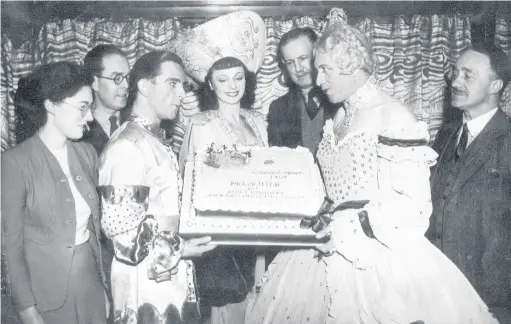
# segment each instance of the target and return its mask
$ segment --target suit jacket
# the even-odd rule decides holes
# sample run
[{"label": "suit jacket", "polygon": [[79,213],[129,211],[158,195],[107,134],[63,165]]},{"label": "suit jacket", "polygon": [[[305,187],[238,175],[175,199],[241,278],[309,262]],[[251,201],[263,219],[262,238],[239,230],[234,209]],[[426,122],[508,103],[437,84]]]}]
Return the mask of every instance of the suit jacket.
[{"label": "suit jacket", "polygon": [[461,270],[469,280],[488,306],[511,308],[511,128],[511,121],[502,110],[498,110],[483,130],[474,140],[457,162],[453,159],[461,123],[449,124],[445,125],[446,143],[439,152],[438,162],[431,179],[433,210],[427,237],[443,251]]},{"label": "suit jacket", "polygon": [[103,129],[99,123],[95,118],[92,123],[89,123],[90,129],[83,138],[83,141],[89,143],[93,146],[96,151],[98,156],[100,156],[102,152],[109,140],[109,136]]},{"label": "suit jacket", "polygon": [[[2,154],[2,178],[1,182],[3,241],[11,291],[20,311],[35,305],[38,311],[54,310],[62,306],[66,298],[68,283],[75,246],[76,224],[76,216],[73,196],[65,175],[56,159],[38,136],[34,135],[15,147],[10,149]],[[98,161],[96,153],[91,145],[81,142],[68,142],[68,152],[70,170],[77,188],[87,202],[92,212],[89,223],[90,241],[98,269],[101,269],[101,255],[98,238],[100,234],[99,213],[99,200],[96,192]]]},{"label": "suit jacket", "polygon": [[[268,141],[270,146],[281,146],[294,148],[298,146],[303,146],[301,124],[301,114],[300,107],[302,99],[302,95],[297,87],[292,87],[287,94],[277,99],[270,104],[269,110],[267,118],[268,124]],[[327,98],[322,92],[318,92],[319,96],[321,109],[324,109],[324,118],[323,125],[326,120],[334,117],[337,108],[329,102]]]}]

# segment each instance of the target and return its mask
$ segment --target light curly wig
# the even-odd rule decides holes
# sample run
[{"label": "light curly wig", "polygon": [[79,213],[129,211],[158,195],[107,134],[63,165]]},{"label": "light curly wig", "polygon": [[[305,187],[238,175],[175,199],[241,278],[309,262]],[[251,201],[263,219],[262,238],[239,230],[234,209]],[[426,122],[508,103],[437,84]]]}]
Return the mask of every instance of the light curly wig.
[{"label": "light curly wig", "polygon": [[373,73],[375,66],[371,45],[364,35],[357,29],[348,25],[343,22],[337,22],[328,26],[322,35],[317,41],[315,45],[315,51],[327,52],[334,63],[335,62],[341,71],[341,74],[353,74],[357,69],[361,69],[370,75]]}]

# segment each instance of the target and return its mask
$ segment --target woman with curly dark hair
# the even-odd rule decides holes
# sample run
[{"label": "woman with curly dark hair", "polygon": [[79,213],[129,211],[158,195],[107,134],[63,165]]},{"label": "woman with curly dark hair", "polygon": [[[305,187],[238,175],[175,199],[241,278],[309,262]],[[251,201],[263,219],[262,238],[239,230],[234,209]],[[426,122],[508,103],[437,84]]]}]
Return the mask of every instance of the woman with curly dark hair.
[{"label": "woman with curly dark hair", "polygon": [[93,100],[91,86],[93,79],[89,72],[79,65],[69,62],[60,62],[41,66],[30,75],[20,80],[15,99],[17,109],[23,119],[25,128],[18,139],[23,142],[2,154],[2,239],[12,294],[24,324],[36,324],[106,323],[104,284],[99,245],[99,201],[96,191],[98,176],[98,160],[96,152],[90,144],[79,141],[92,118],[90,107]]}]

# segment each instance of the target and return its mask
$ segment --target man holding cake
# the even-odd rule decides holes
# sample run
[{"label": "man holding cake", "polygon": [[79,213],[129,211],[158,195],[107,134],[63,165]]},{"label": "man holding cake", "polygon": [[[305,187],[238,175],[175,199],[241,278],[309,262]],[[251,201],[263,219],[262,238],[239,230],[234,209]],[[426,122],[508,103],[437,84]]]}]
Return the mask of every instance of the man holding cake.
[{"label": "man holding cake", "polygon": [[195,323],[199,315],[192,259],[215,248],[208,237],[184,240],[177,236],[182,185],[177,157],[168,143],[160,126],[162,120],[176,118],[185,94],[183,84],[186,80],[182,60],[175,54],[164,51],[155,51],[143,55],[134,65],[130,73],[126,111],[130,111],[127,120],[112,136],[101,157],[99,175],[99,188],[102,198],[102,226],[105,233],[113,242],[115,253],[111,273],[111,283],[114,306],[114,323]]},{"label": "man holding cake", "polygon": [[260,292],[247,307],[246,323],[359,323],[407,324],[412,323],[498,323],[470,284],[457,267],[424,237],[432,210],[429,183],[430,168],[435,162],[437,154],[427,146],[429,134],[426,123],[416,121],[410,110],[395,99],[384,93],[373,76],[374,61],[369,43],[359,31],[341,20],[329,25],[315,47],[314,65],[318,70],[317,82],[332,103],[345,103],[332,120],[327,121],[317,154],[327,194],[333,202],[330,224],[322,229],[319,216],[309,225],[318,232],[318,238],[329,237],[329,242],[318,247],[321,252],[318,259],[312,249],[280,252],[270,265]]}]

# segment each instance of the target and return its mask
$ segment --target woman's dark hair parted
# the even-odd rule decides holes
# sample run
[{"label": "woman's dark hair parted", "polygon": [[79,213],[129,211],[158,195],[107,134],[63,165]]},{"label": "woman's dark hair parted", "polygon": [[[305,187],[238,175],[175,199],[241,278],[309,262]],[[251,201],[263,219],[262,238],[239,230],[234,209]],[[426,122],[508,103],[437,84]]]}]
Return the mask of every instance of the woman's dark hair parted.
[{"label": "woman's dark hair parted", "polygon": [[238,59],[234,57],[224,57],[214,62],[207,74],[203,83],[199,84],[198,97],[201,111],[218,109],[218,100],[214,90],[211,89],[209,83],[211,80],[213,72],[219,70],[223,70],[235,67],[243,67],[246,82],[244,94],[240,102],[242,108],[251,108],[255,101],[256,77],[255,73],[249,71],[245,65]]},{"label": "woman's dark hair parted", "polygon": [[48,100],[54,103],[61,103],[64,99],[74,96],[83,86],[91,86],[93,82],[92,74],[83,66],[76,63],[64,61],[65,62],[51,63],[40,66],[27,76],[21,78],[18,83],[18,87],[14,97],[15,112],[17,117],[16,124],[16,139],[18,143],[35,134],[40,128],[46,124],[48,113],[43,103]]},{"label": "woman's dark hair parted", "polygon": [[184,69],[184,67],[182,59],[174,53],[166,51],[153,51],[145,54],[137,60],[130,72],[129,76],[128,91],[128,96],[126,106],[122,111],[123,119],[124,120],[131,114],[133,105],[138,94],[138,82],[142,79],[151,79],[159,75],[161,66],[165,62],[173,62],[179,65]]}]

